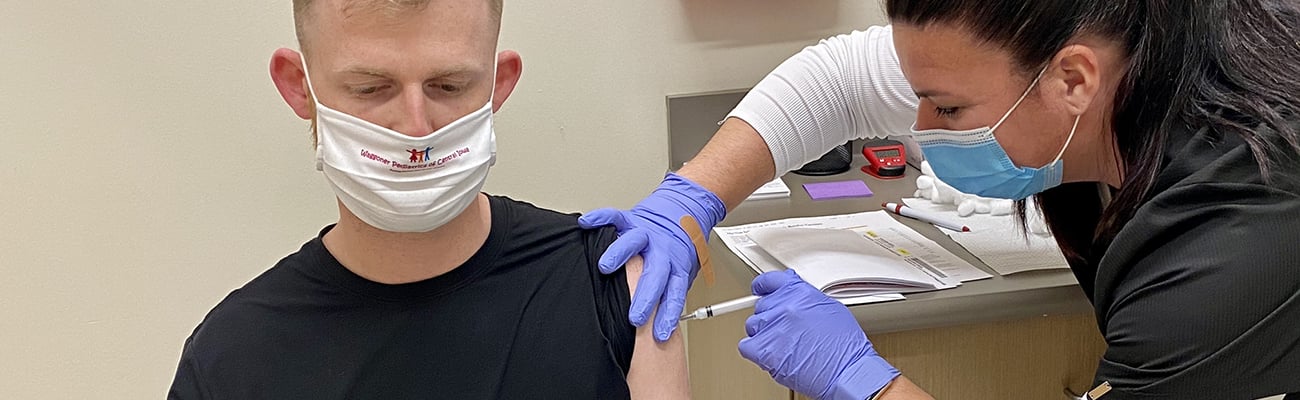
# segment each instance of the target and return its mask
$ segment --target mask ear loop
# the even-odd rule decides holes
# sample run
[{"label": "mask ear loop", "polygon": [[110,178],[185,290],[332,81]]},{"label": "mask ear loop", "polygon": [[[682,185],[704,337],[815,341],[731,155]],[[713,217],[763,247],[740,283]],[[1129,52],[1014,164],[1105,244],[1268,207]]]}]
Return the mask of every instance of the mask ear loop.
[{"label": "mask ear loop", "polygon": [[489,115],[492,132],[490,150],[490,154],[489,167],[495,166],[497,158],[496,141],[494,126],[495,120],[494,116],[495,112],[495,93],[497,86],[497,75],[499,71],[500,58],[500,50],[496,48],[493,64],[493,72],[490,78],[492,85],[487,106],[489,110]]},{"label": "mask ear loop", "polygon": [[497,75],[499,71],[499,62],[500,50],[498,49],[494,51],[493,64],[493,71],[490,77],[491,83],[491,89],[489,93],[489,99],[488,103],[491,108],[494,104],[497,79]]},{"label": "mask ear loop", "polygon": [[302,58],[302,67],[304,74],[304,78],[308,91],[308,95],[312,96],[312,101],[316,103],[316,97],[314,94],[314,89],[311,83],[310,74],[306,65],[305,54]]},{"label": "mask ear loop", "polygon": [[319,110],[321,106],[318,99],[315,95],[314,89],[311,83],[309,71],[306,64],[305,54],[300,51],[299,53],[301,57],[302,67],[304,74],[304,78],[308,91],[308,95],[313,104],[313,119],[312,124],[316,145],[316,158],[315,169],[319,172],[323,172],[323,160],[321,154],[322,150],[321,139],[319,132]]},{"label": "mask ear loop", "polygon": [[1059,161],[1070,143],[1076,131],[1079,122],[1081,118],[1081,115],[1077,115],[1071,130],[1064,145],[1058,154],[1053,162]]},{"label": "mask ear loop", "polygon": [[[990,131],[995,131],[1011,114],[1019,106],[1040,80],[1050,65],[1050,64],[1040,71],[1019,99],[1015,102],[1011,108],[993,127]],[[1052,163],[1060,160],[1072,139],[1077,129],[1077,127],[1082,115],[1077,115],[1075,121],[1064,145]]]},{"label": "mask ear loop", "polygon": [[995,125],[991,129],[991,131],[995,131],[1018,107],[1036,85],[1050,65],[1050,64],[1042,69],[1033,80],[1022,95]]}]

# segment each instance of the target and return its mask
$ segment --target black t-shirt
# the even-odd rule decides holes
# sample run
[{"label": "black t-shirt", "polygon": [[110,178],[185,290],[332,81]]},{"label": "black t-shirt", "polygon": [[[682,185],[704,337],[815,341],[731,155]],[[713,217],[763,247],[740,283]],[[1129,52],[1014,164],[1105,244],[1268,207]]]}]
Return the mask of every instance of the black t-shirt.
[{"label": "black t-shirt", "polygon": [[1300,392],[1300,162],[1293,156],[1273,166],[1274,182],[1266,184],[1248,146],[1239,136],[1200,129],[1176,135],[1166,148],[1166,164],[1159,174],[1152,196],[1110,242],[1099,260],[1093,260],[1095,280],[1089,285],[1101,331],[1108,345],[1097,373],[1097,382],[1108,381],[1115,389],[1102,399],[1254,399],[1276,394]]},{"label": "black t-shirt", "polygon": [[[490,196],[492,227],[485,244],[463,265],[441,276],[410,284],[388,285],[366,280],[346,269],[326,249],[320,239],[331,227],[218,304],[187,339],[169,399],[613,399],[630,397],[625,378],[632,357],[635,329],[625,320],[630,302],[625,273],[601,275],[596,261],[614,237],[612,230],[581,230],[575,216],[557,213],[505,198]],[[439,257],[439,248],[429,248],[428,257]]]}]

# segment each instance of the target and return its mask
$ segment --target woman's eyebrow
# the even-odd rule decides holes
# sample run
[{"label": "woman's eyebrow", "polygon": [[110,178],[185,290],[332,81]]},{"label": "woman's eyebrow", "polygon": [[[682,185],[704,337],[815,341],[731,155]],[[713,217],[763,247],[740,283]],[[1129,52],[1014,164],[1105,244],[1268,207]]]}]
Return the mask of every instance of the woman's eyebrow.
[{"label": "woman's eyebrow", "polygon": [[923,90],[914,92],[919,98],[927,98],[939,96],[952,96],[952,94],[947,92],[936,90]]}]

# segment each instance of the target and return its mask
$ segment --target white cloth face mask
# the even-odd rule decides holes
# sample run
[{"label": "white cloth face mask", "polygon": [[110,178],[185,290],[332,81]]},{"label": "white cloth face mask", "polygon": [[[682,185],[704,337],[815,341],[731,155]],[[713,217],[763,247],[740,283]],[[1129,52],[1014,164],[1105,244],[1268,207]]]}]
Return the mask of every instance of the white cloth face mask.
[{"label": "white cloth face mask", "polygon": [[351,212],[364,222],[378,229],[391,232],[427,232],[442,226],[462,213],[477,197],[495,160],[496,148],[491,97],[484,106],[424,136],[412,137],[323,105],[311,85],[304,61],[304,72],[315,103],[317,140],[316,153],[317,169],[321,171],[337,197]]}]

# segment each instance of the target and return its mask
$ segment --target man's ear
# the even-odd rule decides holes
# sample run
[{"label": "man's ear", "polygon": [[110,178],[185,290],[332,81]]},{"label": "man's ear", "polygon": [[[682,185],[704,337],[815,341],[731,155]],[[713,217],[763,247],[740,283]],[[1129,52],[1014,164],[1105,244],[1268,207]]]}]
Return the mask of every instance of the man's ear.
[{"label": "man's ear", "polygon": [[1062,99],[1065,109],[1072,115],[1083,115],[1096,98],[1101,87],[1100,65],[1098,55],[1088,46],[1076,44],[1063,48],[1057,55],[1056,62],[1060,68],[1064,90]]},{"label": "man's ear", "polygon": [[508,98],[515,88],[522,74],[523,67],[521,57],[517,52],[510,50],[506,50],[499,53],[497,57],[497,70],[495,78],[495,87],[493,95],[493,112],[499,111],[503,104]]},{"label": "man's ear", "polygon": [[303,60],[301,54],[296,51],[285,48],[280,48],[274,52],[270,62],[270,75],[278,91],[288,106],[302,119],[311,119],[314,115],[314,104],[306,85],[306,77],[303,67]]}]

